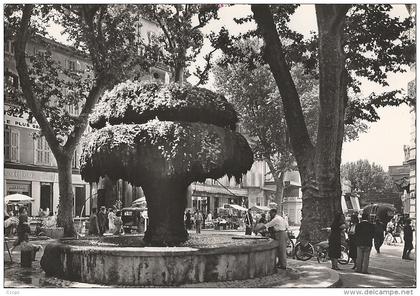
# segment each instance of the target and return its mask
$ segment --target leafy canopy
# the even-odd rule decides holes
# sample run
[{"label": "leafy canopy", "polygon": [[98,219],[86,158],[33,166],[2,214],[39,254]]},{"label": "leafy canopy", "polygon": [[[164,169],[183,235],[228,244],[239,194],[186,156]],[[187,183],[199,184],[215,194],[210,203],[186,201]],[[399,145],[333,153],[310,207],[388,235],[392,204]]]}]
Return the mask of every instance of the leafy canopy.
[{"label": "leafy canopy", "polygon": [[[389,4],[359,4],[353,6],[347,14],[345,26],[345,41],[343,45],[346,55],[346,67],[348,74],[348,100],[346,110],[346,124],[358,124],[360,120],[373,122],[379,120],[377,108],[387,106],[397,106],[404,103],[409,104],[416,103],[402,90],[392,90],[379,93],[372,93],[366,97],[362,97],[360,88],[362,79],[367,79],[383,86],[388,86],[387,79],[389,73],[405,72],[410,64],[414,62],[415,52],[415,43],[408,33],[410,29],[414,28],[414,20],[409,17],[405,18],[391,17],[389,13],[393,6]],[[303,65],[306,73],[311,73],[314,79],[318,79],[318,36],[315,32],[307,39],[301,34],[289,28],[290,17],[294,14],[299,5],[270,5],[278,33],[282,42],[287,63],[291,70],[297,64]],[[236,41],[261,36],[257,29],[238,36],[230,36],[227,29],[223,28],[219,33],[225,42],[221,48],[225,54],[223,60],[218,63],[225,65],[239,61],[246,62],[251,69],[264,62],[261,55],[244,51],[237,45]],[[253,15],[235,20],[239,24],[253,21]],[[295,84],[300,83],[295,80]]]},{"label": "leafy canopy", "polygon": [[350,181],[351,185],[352,191],[364,193],[378,193],[395,192],[396,188],[389,174],[385,172],[381,166],[374,163],[371,163],[367,160],[359,160],[355,162],[350,162],[346,163],[341,166],[341,172],[342,176]]}]

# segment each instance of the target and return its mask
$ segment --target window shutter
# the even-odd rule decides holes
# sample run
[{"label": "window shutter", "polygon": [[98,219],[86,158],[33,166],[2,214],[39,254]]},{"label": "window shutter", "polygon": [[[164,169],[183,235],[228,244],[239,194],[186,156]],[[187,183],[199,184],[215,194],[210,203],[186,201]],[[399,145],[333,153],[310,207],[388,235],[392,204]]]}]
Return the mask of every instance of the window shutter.
[{"label": "window shutter", "polygon": [[8,130],[4,130],[4,146],[5,156],[4,154],[5,160],[10,160],[10,131]]},{"label": "window shutter", "polygon": [[10,152],[10,159],[13,161],[18,161],[18,156],[19,156],[18,152],[19,138],[19,133],[16,131],[11,131]]}]

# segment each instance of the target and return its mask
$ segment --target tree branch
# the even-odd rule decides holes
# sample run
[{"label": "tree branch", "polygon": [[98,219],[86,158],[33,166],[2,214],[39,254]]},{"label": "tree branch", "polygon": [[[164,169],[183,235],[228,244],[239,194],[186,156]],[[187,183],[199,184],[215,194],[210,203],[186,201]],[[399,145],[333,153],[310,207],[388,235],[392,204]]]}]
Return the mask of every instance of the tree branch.
[{"label": "tree branch", "polygon": [[305,122],[298,94],[289,70],[285,60],[283,49],[279,36],[274,23],[273,16],[268,5],[250,5],[259,29],[263,36],[265,43],[263,50],[263,54],[264,58],[269,65],[277,84],[283,103],[284,111],[294,153],[299,164],[303,163],[304,159],[311,154],[314,148],[311,142]]},{"label": "tree branch", "polygon": [[75,124],[73,132],[70,134],[64,147],[65,151],[72,151],[79,143],[80,139],[88,124],[88,117],[97,102],[104,92],[106,88],[106,83],[101,83],[99,78],[95,85],[91,89],[85,103],[79,116],[77,119],[77,124]]},{"label": "tree branch", "polygon": [[30,78],[26,61],[26,46],[27,42],[30,37],[29,26],[34,6],[34,5],[29,4],[24,6],[20,27],[17,31],[16,39],[15,56],[16,66],[21,84],[22,91],[28,106],[32,112],[40,127],[42,132],[46,139],[53,153],[56,155],[60,154],[62,151],[60,144],[56,137],[54,132],[44,112],[40,102],[35,96],[32,87],[32,82]]},{"label": "tree branch", "polygon": [[209,54],[207,54],[205,58],[206,64],[205,68],[200,72],[197,71],[196,75],[199,77],[199,80],[195,86],[198,86],[205,83],[207,81],[208,77],[208,72],[210,71],[211,67],[211,58],[214,53],[214,52],[218,50],[218,48],[214,48]]},{"label": "tree branch", "polygon": [[155,19],[161,28],[168,41],[169,45],[170,48],[173,49],[175,47],[172,41],[172,39],[169,33],[169,32],[166,27],[162,22],[160,18],[160,17],[157,16],[156,12],[154,12],[153,15]]}]

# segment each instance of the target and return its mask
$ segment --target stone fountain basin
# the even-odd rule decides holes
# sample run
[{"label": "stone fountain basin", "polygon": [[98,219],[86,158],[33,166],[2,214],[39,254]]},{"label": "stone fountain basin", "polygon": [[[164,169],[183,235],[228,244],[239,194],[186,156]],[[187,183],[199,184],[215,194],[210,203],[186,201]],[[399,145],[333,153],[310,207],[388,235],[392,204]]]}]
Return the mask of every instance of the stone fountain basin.
[{"label": "stone fountain basin", "polygon": [[46,246],[41,261],[41,268],[49,275],[70,280],[91,283],[110,285],[139,286],[175,286],[188,283],[240,280],[269,275],[275,273],[275,261],[278,242],[270,239],[233,239],[231,235],[223,235],[204,234],[200,235],[191,235],[190,240],[178,247],[145,247],[141,236],[136,235],[81,239],[61,239]]}]

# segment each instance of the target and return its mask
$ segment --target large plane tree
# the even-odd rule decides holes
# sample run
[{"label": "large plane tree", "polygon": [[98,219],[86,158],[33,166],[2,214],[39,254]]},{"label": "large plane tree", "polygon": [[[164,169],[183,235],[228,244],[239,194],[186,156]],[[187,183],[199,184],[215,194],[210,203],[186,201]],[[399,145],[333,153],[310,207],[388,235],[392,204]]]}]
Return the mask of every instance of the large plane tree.
[{"label": "large plane tree", "polygon": [[[252,5],[253,16],[258,25],[258,32],[263,39],[262,58],[268,63],[280,93],[293,151],[302,179],[303,206],[302,211],[301,240],[319,241],[325,238],[325,233],[321,229],[329,225],[335,213],[341,211],[340,200],[341,194],[340,173],[341,155],[345,121],[350,122],[356,118],[360,118],[374,121],[379,118],[374,108],[389,105],[397,105],[410,100],[398,90],[393,90],[379,94],[373,94],[364,100],[352,99],[351,92],[360,92],[360,81],[357,77],[364,77],[385,86],[388,72],[404,72],[404,66],[412,61],[414,47],[406,32],[414,25],[409,18],[402,20],[391,17],[388,13],[391,9],[391,5],[315,5],[318,28],[318,35],[306,44],[288,28],[287,21],[296,7],[277,5]],[[290,63],[298,59],[310,68],[319,70],[319,97],[320,109],[316,142],[312,142],[305,122],[299,96],[296,90],[295,82],[290,73]],[[282,43],[286,38],[295,42]]]}]

